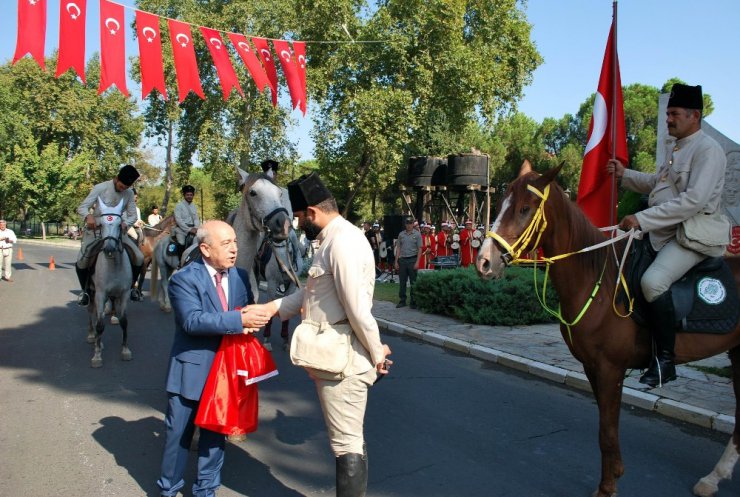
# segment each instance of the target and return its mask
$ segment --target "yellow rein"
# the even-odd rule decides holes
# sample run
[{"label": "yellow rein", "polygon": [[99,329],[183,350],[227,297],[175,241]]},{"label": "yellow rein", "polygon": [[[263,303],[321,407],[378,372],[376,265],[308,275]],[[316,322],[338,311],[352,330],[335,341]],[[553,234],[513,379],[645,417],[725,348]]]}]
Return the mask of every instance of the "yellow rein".
[{"label": "yellow rein", "polygon": [[[560,308],[556,311],[548,307],[546,303],[546,289],[550,265],[557,261],[579,253],[583,253],[612,244],[620,238],[575,251],[550,257],[544,257],[538,260],[536,250],[539,246],[541,237],[547,226],[544,206],[550,194],[550,184],[548,183],[543,192],[531,185],[527,185],[527,190],[539,197],[541,201],[530,223],[515,242],[511,245],[495,232],[487,231],[486,237],[494,239],[508,252],[502,256],[506,265],[518,265],[522,263],[530,263],[534,265],[534,287],[537,298],[544,310],[558,319],[561,323],[567,327],[571,342],[570,327],[575,325],[580,321],[587,311],[599,290],[605,272],[607,260],[606,258],[600,275],[589,297],[581,310],[573,321],[568,322],[563,318]],[[616,300],[617,292],[615,288],[612,305],[616,314],[621,317],[629,317],[633,311],[633,300],[629,295],[627,284],[620,269],[617,287],[621,284],[625,291],[629,305],[629,312],[625,315],[620,314],[616,307]],[[541,297],[538,291],[537,278],[537,265],[538,261],[546,265]],[[536,235],[536,239],[533,245],[534,259],[522,258],[521,254]]]}]

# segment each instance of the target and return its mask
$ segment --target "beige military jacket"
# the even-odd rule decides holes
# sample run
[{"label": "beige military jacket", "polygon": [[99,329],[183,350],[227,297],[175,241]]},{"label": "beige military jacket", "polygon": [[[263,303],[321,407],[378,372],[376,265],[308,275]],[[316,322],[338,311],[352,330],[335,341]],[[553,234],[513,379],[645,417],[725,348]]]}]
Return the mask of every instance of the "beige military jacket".
[{"label": "beige military jacket", "polygon": [[385,358],[377,323],[371,312],[372,308],[375,279],[375,268],[372,250],[361,230],[338,215],[317,236],[320,243],[308,272],[308,278],[305,288],[281,299],[275,301],[280,318],[284,320],[301,313],[301,318],[333,324],[349,322],[354,334],[353,346],[354,354],[348,375],[360,374],[372,369]]},{"label": "beige military jacket", "polygon": [[677,226],[683,221],[700,213],[713,214],[719,210],[723,191],[726,165],[726,157],[720,145],[701,130],[695,133],[668,145],[670,149],[666,155],[666,162],[653,174],[626,169],[621,181],[622,186],[637,192],[649,194],[648,209],[638,212],[636,216],[643,231],[650,232],[651,244],[655,250],[659,250],[675,237]]}]

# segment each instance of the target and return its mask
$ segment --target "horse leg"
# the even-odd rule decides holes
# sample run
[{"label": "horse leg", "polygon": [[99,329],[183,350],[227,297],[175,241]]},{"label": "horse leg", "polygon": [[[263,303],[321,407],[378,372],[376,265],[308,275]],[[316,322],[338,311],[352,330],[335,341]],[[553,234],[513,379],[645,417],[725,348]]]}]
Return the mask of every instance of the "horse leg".
[{"label": "horse leg", "polygon": [[102,355],[102,336],[105,326],[105,308],[108,300],[104,295],[98,294],[95,299],[96,310],[95,317],[95,327],[96,331],[94,343],[94,354],[91,363],[91,367],[95,368],[99,368],[103,366]]},{"label": "horse leg", "polygon": [[268,321],[264,328],[263,335],[264,339],[263,342],[264,346],[268,351],[272,351],[272,348],[270,340],[271,334],[271,329],[274,318],[273,315]]},{"label": "horse leg", "polygon": [[127,304],[127,299],[124,297],[118,300],[116,307],[121,309],[120,314],[119,320],[122,331],[122,337],[121,360],[126,361],[132,360],[132,353],[127,344],[128,335],[127,332],[127,314],[126,310]]},{"label": "horse leg", "polygon": [[165,312],[168,313],[172,311],[171,303],[169,299],[168,288],[169,279],[173,272],[170,268],[165,265],[162,270],[161,274],[160,295],[160,309]]},{"label": "horse leg", "polygon": [[95,342],[96,336],[96,332],[95,330],[96,324],[95,303],[92,299],[88,305],[88,332],[87,336],[86,341],[91,344]]},{"label": "horse leg", "polygon": [[736,406],[735,425],[734,432],[723,454],[711,473],[699,480],[692,490],[694,494],[701,497],[713,497],[718,491],[718,485],[724,479],[731,479],[734,468],[740,456],[740,347],[734,347],[729,353],[732,366],[733,384],[733,388],[736,400]]},{"label": "horse leg", "polygon": [[624,474],[624,469],[619,441],[619,420],[623,380],[625,369],[614,366],[604,361],[593,368],[586,368],[586,372],[597,402],[599,413],[599,441],[601,456],[601,479],[598,489],[593,493],[593,497],[615,497],[617,493],[617,481]]},{"label": "horse leg", "polygon": [[281,336],[283,340],[283,351],[288,350],[289,346],[289,322],[288,320],[284,320],[281,324]]}]

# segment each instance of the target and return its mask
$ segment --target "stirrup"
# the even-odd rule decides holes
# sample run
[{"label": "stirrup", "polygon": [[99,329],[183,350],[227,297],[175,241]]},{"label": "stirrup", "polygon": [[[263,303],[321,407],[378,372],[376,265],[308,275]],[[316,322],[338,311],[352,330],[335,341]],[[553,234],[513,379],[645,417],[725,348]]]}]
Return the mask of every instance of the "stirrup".
[{"label": "stirrup", "polygon": [[142,301],[143,299],[142,295],[139,289],[135,288],[132,288],[130,292],[130,299],[133,301]]},{"label": "stirrup", "polygon": [[77,305],[82,306],[88,306],[90,301],[90,297],[89,297],[88,293],[83,291],[78,297],[77,301]]}]

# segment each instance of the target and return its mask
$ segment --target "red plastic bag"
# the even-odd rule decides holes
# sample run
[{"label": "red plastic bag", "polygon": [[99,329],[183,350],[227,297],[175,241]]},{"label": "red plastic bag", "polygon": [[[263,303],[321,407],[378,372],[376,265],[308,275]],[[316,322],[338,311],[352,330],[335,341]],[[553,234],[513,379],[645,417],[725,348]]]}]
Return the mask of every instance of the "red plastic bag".
[{"label": "red plastic bag", "polygon": [[195,421],[196,426],[227,435],[239,435],[256,431],[258,420],[258,392],[256,383],[278,374],[277,370],[271,355],[253,335],[225,335],[217,352],[203,391]]}]

